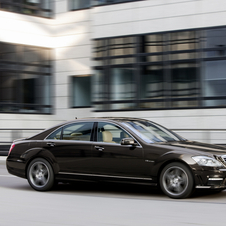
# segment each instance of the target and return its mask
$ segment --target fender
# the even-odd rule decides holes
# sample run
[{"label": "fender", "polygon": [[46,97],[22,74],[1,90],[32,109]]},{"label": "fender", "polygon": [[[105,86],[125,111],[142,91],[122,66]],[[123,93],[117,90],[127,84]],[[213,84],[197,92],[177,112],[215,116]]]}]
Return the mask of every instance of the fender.
[{"label": "fender", "polygon": [[191,159],[190,155],[184,154],[182,154],[178,151],[171,151],[166,153],[165,153],[160,157],[158,159],[153,165],[151,172],[151,175],[156,176],[160,173],[161,169],[163,169],[165,165],[166,165],[171,162],[181,162],[188,166],[191,170],[192,171],[198,170],[197,167],[198,167],[200,171],[201,167],[197,165],[194,161],[194,160]]},{"label": "fender", "polygon": [[42,148],[33,148],[24,152],[20,157],[21,160],[23,160],[27,168],[29,164],[33,159],[38,158],[43,158],[47,160],[51,165],[53,168],[54,174],[56,174],[58,173],[60,169],[55,157],[54,156],[49,150]]}]

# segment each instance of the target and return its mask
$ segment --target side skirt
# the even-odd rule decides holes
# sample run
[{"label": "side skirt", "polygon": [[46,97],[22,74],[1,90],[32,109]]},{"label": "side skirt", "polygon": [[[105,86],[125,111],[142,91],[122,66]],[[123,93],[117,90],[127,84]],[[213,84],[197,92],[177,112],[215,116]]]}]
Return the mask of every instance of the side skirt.
[{"label": "side skirt", "polygon": [[135,184],[139,184],[148,185],[157,186],[157,183],[151,178],[145,178],[131,177],[115,176],[107,175],[89,174],[71,173],[65,173],[64,172],[57,174],[55,177],[56,180],[61,181],[91,181],[100,182],[104,181],[109,182],[126,183]]}]

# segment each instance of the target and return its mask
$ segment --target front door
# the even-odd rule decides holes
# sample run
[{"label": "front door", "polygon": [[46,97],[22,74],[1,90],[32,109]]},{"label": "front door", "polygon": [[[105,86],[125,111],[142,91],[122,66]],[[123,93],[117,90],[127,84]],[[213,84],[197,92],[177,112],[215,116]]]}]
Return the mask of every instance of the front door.
[{"label": "front door", "polygon": [[99,122],[97,129],[97,141],[93,143],[92,147],[94,155],[93,162],[93,173],[100,175],[106,176],[126,177],[124,178],[143,177],[144,175],[144,169],[143,148],[140,146],[125,145],[121,145],[121,139],[132,136],[119,126],[115,124],[106,122]]}]

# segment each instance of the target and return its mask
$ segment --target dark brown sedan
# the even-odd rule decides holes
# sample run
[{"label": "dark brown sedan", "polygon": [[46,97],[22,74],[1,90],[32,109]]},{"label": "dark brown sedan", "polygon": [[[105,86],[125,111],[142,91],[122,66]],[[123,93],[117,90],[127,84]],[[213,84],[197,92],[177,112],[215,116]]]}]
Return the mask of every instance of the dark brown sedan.
[{"label": "dark brown sedan", "polygon": [[226,148],[219,146],[189,141],[183,138],[171,131],[153,122],[147,120],[135,118],[89,118],[64,123],[46,130],[32,137],[15,141],[11,146],[7,160],[7,170],[12,174],[27,179],[32,188],[39,191],[51,190],[55,182],[61,181],[84,180],[121,182],[156,185],[160,185],[163,192],[171,198],[185,198],[190,196],[196,188],[203,188],[214,189],[218,191],[226,189]]}]

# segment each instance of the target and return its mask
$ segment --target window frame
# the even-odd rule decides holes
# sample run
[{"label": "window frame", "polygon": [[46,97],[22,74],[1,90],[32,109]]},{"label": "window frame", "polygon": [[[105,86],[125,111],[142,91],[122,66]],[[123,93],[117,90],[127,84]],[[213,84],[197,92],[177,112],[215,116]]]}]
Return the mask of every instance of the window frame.
[{"label": "window frame", "polygon": [[[70,142],[93,142],[94,140],[96,125],[94,121],[80,121],[76,122],[72,122],[67,124],[65,124],[59,127],[53,131],[44,138],[44,141],[53,141]],[[92,123],[93,125],[91,127],[91,132],[90,139],[89,141],[75,140],[64,140],[63,137],[63,132],[66,126],[67,127],[68,127],[75,124],[79,124],[80,123]],[[61,130],[60,139],[48,139],[48,137],[49,137],[58,130]]]}]

